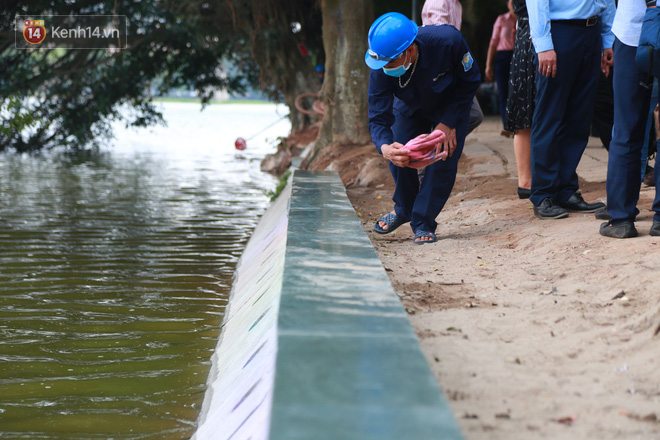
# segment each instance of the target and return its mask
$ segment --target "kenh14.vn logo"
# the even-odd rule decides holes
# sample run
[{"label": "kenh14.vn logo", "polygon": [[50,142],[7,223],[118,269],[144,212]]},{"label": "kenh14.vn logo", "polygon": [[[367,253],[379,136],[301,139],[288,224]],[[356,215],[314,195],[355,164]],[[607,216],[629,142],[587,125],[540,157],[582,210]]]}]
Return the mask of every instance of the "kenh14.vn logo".
[{"label": "kenh14.vn logo", "polygon": [[44,41],[46,35],[45,20],[25,20],[25,26],[23,30],[23,35],[26,41],[31,44],[39,44]]}]

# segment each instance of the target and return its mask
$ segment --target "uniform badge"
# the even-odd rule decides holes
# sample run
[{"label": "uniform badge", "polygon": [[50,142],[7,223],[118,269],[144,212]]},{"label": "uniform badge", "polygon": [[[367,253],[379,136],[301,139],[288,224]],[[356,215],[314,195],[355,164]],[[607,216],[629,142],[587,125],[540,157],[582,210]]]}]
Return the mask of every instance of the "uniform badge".
[{"label": "uniform badge", "polygon": [[462,62],[464,69],[466,72],[471,69],[472,66],[474,61],[470,53],[468,51],[463,57]]}]

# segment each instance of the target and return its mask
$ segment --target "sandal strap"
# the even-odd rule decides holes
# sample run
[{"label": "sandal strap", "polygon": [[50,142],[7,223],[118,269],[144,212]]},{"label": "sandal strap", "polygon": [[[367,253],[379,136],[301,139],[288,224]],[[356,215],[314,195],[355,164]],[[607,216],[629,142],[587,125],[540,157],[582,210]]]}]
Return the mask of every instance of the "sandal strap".
[{"label": "sandal strap", "polygon": [[398,221],[398,217],[396,214],[388,213],[382,217],[378,221],[383,221],[387,224],[388,228],[390,227]]},{"label": "sandal strap", "polygon": [[432,232],[423,230],[419,230],[417,231],[416,231],[414,236],[415,238],[428,237],[435,238],[435,234]]}]

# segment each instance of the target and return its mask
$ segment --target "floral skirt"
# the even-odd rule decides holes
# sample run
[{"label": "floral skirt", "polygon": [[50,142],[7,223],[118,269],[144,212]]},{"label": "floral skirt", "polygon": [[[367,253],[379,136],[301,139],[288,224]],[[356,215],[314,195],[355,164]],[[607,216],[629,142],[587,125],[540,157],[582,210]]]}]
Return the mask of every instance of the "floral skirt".
[{"label": "floral skirt", "polygon": [[513,57],[511,62],[507,106],[504,128],[509,131],[514,132],[518,130],[531,128],[536,91],[535,80],[536,69],[534,61],[537,56],[532,43],[528,20],[520,18],[518,22],[518,26],[514,48]]}]

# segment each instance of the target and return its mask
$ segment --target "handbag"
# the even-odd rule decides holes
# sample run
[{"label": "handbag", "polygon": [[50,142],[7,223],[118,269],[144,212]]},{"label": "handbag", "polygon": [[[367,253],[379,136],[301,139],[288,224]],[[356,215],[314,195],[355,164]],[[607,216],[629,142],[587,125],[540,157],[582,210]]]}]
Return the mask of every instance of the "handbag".
[{"label": "handbag", "polygon": [[656,0],[650,0],[646,2],[648,6],[646,10],[642,26],[639,44],[636,51],[635,61],[639,68],[651,76],[660,77],[660,9],[655,6]]}]

